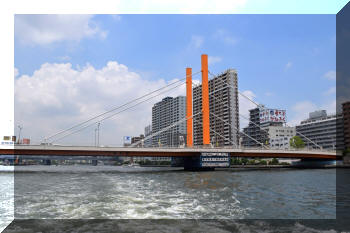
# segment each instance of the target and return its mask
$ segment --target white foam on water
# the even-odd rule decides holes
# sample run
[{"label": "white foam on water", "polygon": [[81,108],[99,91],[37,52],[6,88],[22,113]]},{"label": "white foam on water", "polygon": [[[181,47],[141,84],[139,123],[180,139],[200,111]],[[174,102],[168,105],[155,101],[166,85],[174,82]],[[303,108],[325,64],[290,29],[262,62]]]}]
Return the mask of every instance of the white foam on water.
[{"label": "white foam on water", "polygon": [[14,184],[13,167],[11,166],[0,166],[0,171],[5,171],[5,173],[0,173],[0,231],[3,231],[7,226],[14,218]]}]

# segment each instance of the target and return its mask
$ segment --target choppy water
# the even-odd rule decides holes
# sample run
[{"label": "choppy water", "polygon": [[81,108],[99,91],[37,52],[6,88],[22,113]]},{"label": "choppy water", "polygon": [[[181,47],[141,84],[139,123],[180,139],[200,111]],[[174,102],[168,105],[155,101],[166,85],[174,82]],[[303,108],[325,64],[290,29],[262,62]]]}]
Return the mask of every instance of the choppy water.
[{"label": "choppy water", "polygon": [[1,231],[13,220],[14,216],[14,177],[12,172],[10,171],[13,171],[13,167],[9,167],[0,166],[0,231]]},{"label": "choppy water", "polygon": [[[21,219],[170,219],[336,219],[336,169],[322,169],[300,170],[285,169],[263,170],[226,170],[210,172],[187,172],[170,168],[134,168],[99,166],[29,166],[16,168],[15,181],[15,217]],[[8,216],[9,206],[14,203],[6,203],[7,197],[3,195],[0,201],[1,205],[0,214]],[[6,187],[6,183],[10,178],[10,174],[0,174],[1,187]]]}]

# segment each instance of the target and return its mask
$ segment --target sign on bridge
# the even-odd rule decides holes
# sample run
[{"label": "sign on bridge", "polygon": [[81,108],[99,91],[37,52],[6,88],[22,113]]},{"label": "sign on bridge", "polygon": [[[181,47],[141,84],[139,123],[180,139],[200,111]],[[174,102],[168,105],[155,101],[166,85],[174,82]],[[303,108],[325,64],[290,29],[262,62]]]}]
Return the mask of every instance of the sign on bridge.
[{"label": "sign on bridge", "polygon": [[230,165],[230,160],[229,153],[208,152],[207,152],[203,152],[200,156],[200,167],[214,167],[212,168],[219,167],[229,167]]}]

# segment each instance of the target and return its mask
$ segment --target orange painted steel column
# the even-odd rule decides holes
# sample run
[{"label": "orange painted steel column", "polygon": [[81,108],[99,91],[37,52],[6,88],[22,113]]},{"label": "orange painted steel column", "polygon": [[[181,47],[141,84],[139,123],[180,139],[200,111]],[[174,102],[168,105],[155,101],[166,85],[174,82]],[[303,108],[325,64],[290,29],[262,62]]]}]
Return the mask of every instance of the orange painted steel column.
[{"label": "orange painted steel column", "polygon": [[210,131],[209,110],[209,96],[208,75],[208,55],[204,54],[201,56],[202,74],[202,115],[203,135],[203,145],[209,145],[210,143]]},{"label": "orange painted steel column", "polygon": [[186,68],[186,109],[187,129],[187,145],[188,147],[192,147],[193,145],[193,121],[192,114],[193,116],[192,109],[192,68]]},{"label": "orange painted steel column", "polygon": [[192,68],[186,68],[186,109],[187,135],[187,145],[188,147],[192,147],[193,145],[193,134],[192,132],[193,128],[192,107]]}]

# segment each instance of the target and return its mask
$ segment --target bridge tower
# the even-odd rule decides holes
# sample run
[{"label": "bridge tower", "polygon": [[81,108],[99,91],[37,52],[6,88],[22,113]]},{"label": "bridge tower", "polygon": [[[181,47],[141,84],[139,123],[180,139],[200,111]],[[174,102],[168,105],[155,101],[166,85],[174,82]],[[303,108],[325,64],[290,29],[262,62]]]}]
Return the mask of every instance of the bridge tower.
[{"label": "bridge tower", "polygon": [[192,69],[190,68],[186,68],[186,108],[187,136],[187,147],[192,147],[193,145],[193,130],[192,103]]},{"label": "bridge tower", "polygon": [[201,57],[201,62],[202,70],[201,68],[202,74],[202,115],[203,135],[203,145],[205,146],[210,144],[210,131],[209,110],[209,97],[208,76],[208,55],[206,54],[202,54]]}]

